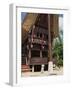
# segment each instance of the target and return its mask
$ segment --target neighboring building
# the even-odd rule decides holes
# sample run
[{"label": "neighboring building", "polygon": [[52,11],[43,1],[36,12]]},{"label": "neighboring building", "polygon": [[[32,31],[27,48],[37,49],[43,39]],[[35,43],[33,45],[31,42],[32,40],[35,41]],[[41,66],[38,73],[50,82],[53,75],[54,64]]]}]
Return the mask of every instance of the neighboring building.
[{"label": "neighboring building", "polygon": [[35,71],[40,71],[44,70],[42,71],[47,70],[51,71],[53,70],[53,66],[52,51],[52,43],[54,38],[58,37],[59,31],[58,25],[59,27],[58,19],[59,21],[59,15],[55,14],[40,14],[32,13],[28,13],[24,19],[24,21],[22,23],[22,72],[30,71],[34,72]]}]

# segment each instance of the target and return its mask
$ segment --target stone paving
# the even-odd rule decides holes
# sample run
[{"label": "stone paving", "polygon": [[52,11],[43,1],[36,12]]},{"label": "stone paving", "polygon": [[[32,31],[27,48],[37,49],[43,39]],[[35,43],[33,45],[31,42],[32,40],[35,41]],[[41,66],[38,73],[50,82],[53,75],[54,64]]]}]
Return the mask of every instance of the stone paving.
[{"label": "stone paving", "polygon": [[47,72],[49,71],[39,72],[26,72],[22,73],[22,77],[27,77],[31,76],[29,77],[38,76],[46,76],[59,75],[63,75],[63,68],[62,67],[60,68],[55,68],[52,73]]}]

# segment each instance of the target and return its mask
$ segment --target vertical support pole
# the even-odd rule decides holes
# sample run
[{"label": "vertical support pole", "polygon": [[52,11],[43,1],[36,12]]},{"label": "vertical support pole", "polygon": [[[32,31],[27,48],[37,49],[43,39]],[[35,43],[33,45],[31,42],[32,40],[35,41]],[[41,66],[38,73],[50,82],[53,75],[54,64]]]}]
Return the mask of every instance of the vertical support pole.
[{"label": "vertical support pole", "polygon": [[48,65],[48,69],[49,73],[52,73],[53,71],[53,66],[52,55],[52,51],[51,42],[51,38],[50,25],[50,14],[48,14],[48,58],[49,60]]},{"label": "vertical support pole", "polygon": [[33,41],[34,33],[35,25],[33,25],[32,32],[32,43]]},{"label": "vertical support pole", "polygon": [[[44,71],[44,64],[42,64],[41,67],[41,73],[45,72]],[[42,58],[42,50],[40,50],[40,58]]]},{"label": "vertical support pole", "polygon": [[34,65],[32,65],[32,72],[34,72]]},{"label": "vertical support pole", "polygon": [[41,73],[44,73],[44,64],[42,64],[41,67]]},{"label": "vertical support pole", "polygon": [[28,65],[30,63],[31,55],[31,49],[29,47],[29,52],[28,56],[29,60],[28,58]]},{"label": "vertical support pole", "polygon": [[[31,45],[33,41],[34,33],[35,25],[33,25],[32,34],[32,40]],[[34,65],[32,65],[32,72],[34,72]]]},{"label": "vertical support pole", "polygon": [[27,56],[26,59],[26,66],[28,64],[27,60]]},{"label": "vertical support pole", "polygon": [[31,58],[31,50],[29,48],[29,58]]},{"label": "vertical support pole", "polygon": [[40,50],[40,58],[42,58],[42,50]]}]

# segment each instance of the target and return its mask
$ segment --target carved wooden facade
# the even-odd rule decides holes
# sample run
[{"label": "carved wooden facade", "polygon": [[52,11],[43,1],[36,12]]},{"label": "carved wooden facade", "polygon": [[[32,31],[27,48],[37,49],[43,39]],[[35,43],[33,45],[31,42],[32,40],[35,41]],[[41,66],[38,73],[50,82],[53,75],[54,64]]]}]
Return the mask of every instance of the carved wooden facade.
[{"label": "carved wooden facade", "polygon": [[28,66],[33,65],[40,65],[45,64],[43,65],[48,65],[48,63],[51,59],[52,61],[52,42],[54,38],[58,36],[58,30],[59,32],[58,28],[58,24],[59,26],[58,21],[58,15],[54,14],[56,15],[52,14],[34,14],[30,13],[28,14],[27,14],[23,22],[22,23],[22,65],[30,65]]}]

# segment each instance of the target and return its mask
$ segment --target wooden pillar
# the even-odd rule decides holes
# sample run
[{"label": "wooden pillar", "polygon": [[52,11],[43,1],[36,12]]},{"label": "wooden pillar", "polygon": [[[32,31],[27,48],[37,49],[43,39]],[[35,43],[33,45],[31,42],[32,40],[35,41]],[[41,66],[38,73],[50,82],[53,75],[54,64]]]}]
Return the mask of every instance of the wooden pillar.
[{"label": "wooden pillar", "polygon": [[40,50],[40,58],[42,58],[42,50]]},{"label": "wooden pillar", "polygon": [[31,49],[29,49],[29,60],[31,57]]},{"label": "wooden pillar", "polygon": [[[34,33],[35,25],[33,25],[32,32],[32,40],[31,45],[33,41]],[[34,65],[32,65],[32,72],[34,72]]]},{"label": "wooden pillar", "polygon": [[28,65],[30,63],[31,55],[31,49],[29,47],[28,59]]},{"label": "wooden pillar", "polygon": [[[41,67],[41,73],[45,72],[44,71],[44,64],[42,64]],[[42,58],[42,50],[40,50],[40,58]]]},{"label": "wooden pillar", "polygon": [[33,25],[32,32],[32,43],[33,41],[34,33],[35,25]]},{"label": "wooden pillar", "polygon": [[34,72],[34,65],[32,65],[32,72]]},{"label": "wooden pillar", "polygon": [[44,73],[44,64],[42,64],[41,67],[41,73]]},{"label": "wooden pillar", "polygon": [[52,52],[51,39],[51,35],[50,22],[50,14],[48,14],[48,58],[49,60],[48,65],[48,69],[49,73],[52,73],[53,71],[53,65],[52,56]]}]

